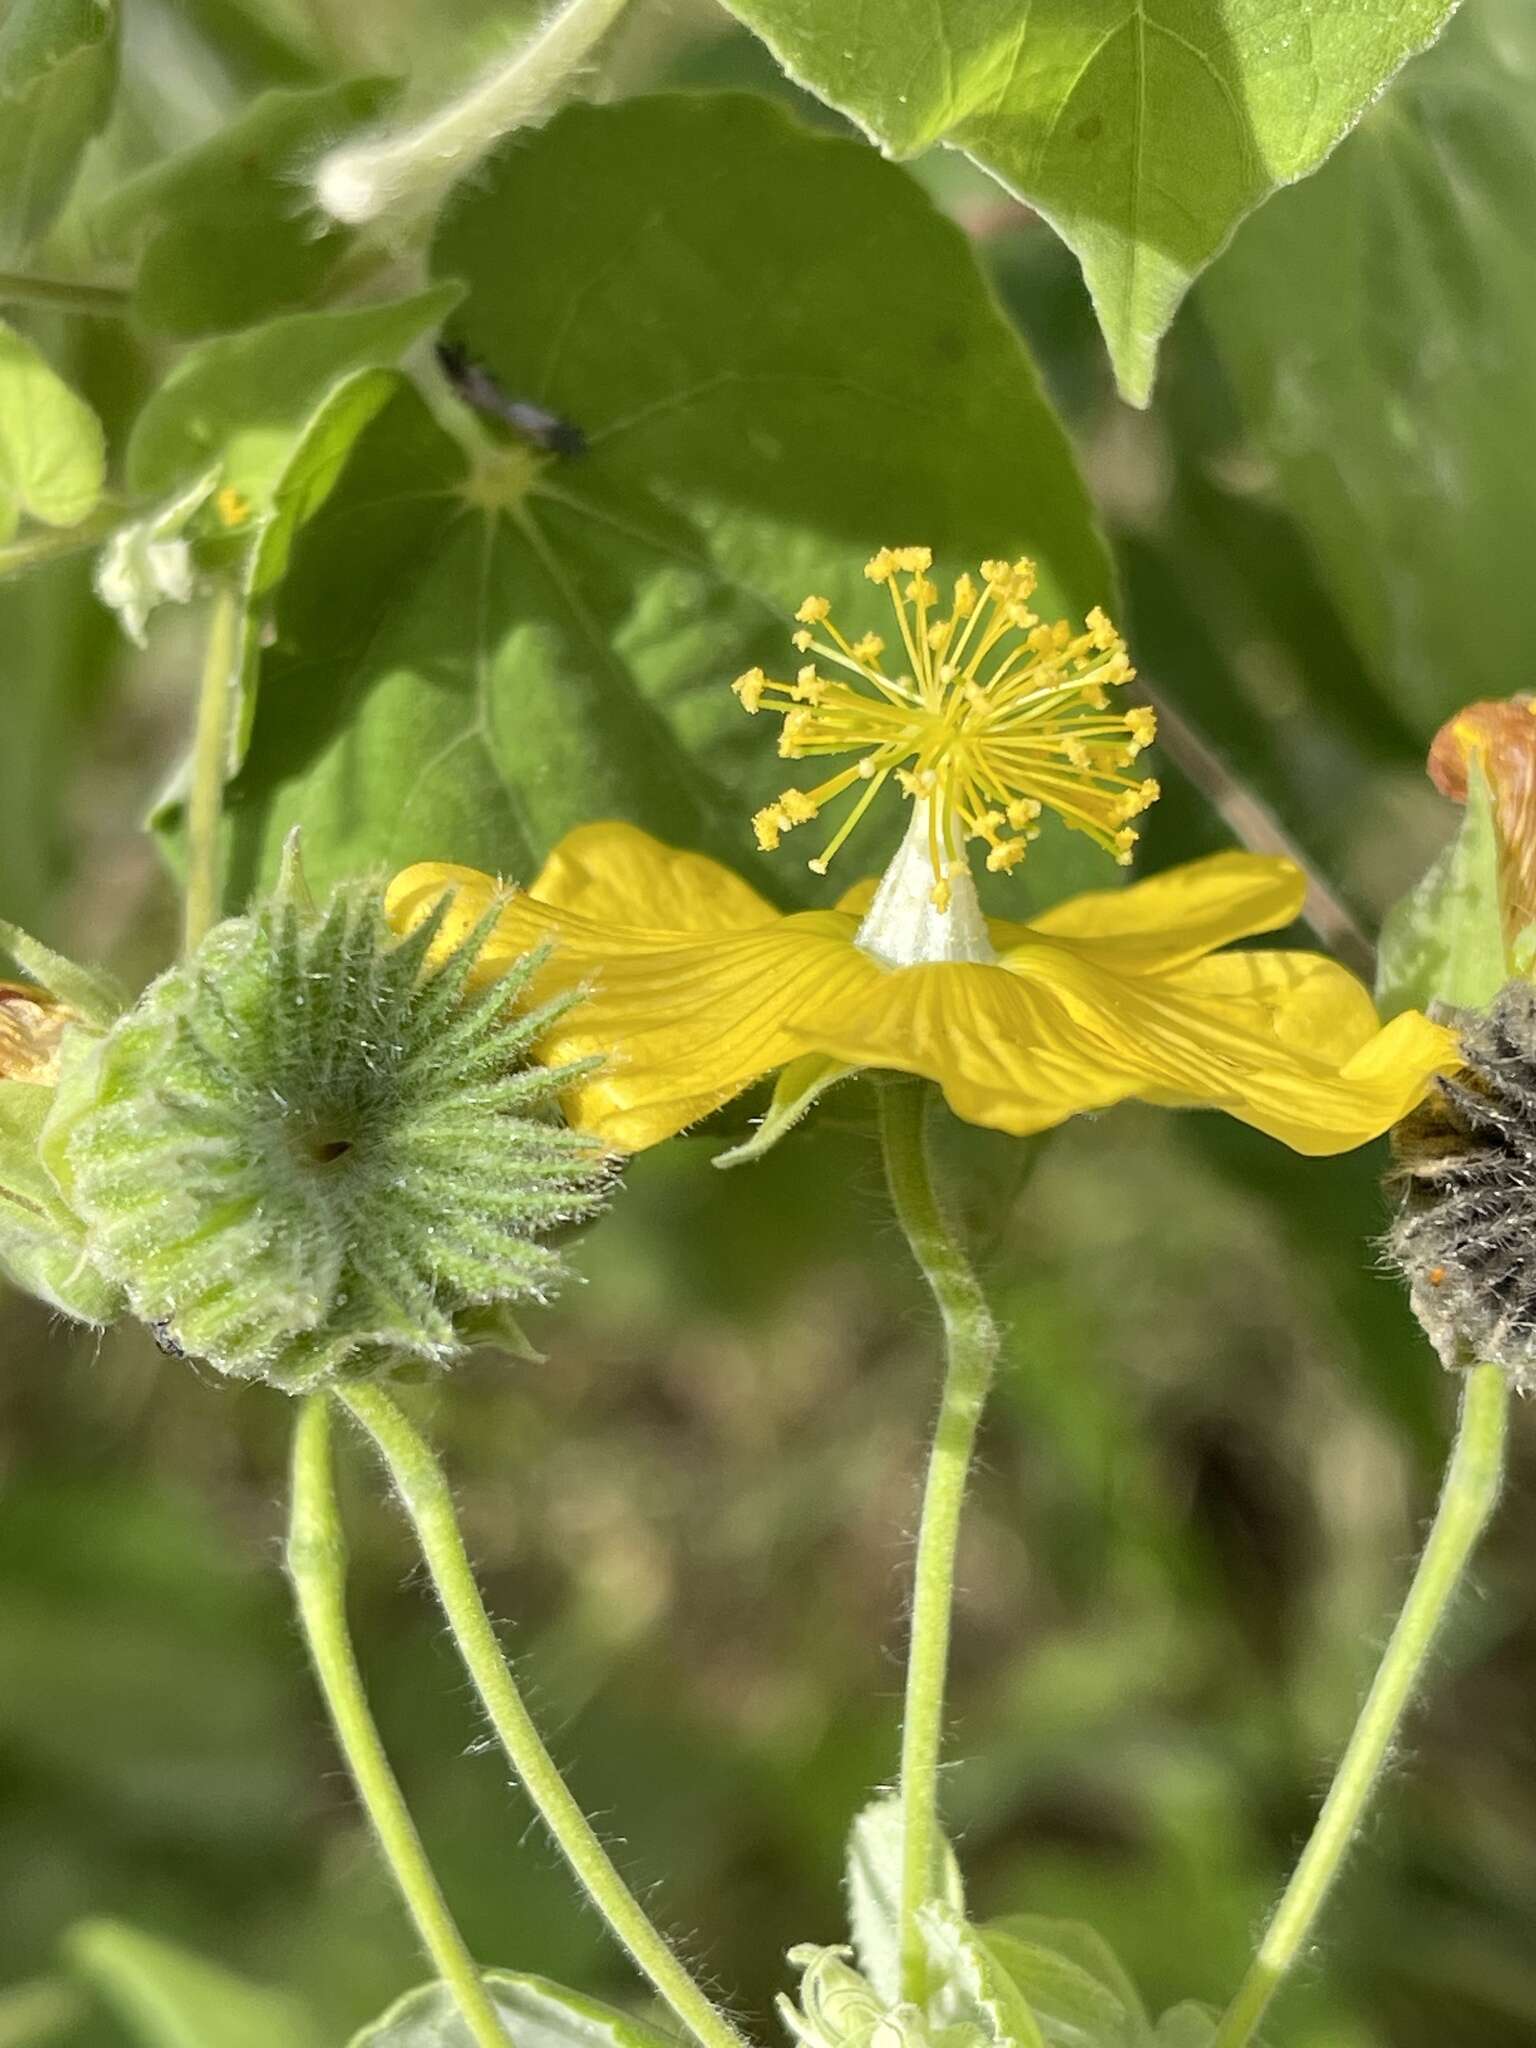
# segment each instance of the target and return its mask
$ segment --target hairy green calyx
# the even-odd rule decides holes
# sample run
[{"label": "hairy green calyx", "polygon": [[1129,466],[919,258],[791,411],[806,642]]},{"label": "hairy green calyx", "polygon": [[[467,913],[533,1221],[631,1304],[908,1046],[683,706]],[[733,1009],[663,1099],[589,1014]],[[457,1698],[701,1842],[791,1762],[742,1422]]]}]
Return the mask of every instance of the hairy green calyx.
[{"label": "hairy green calyx", "polygon": [[531,1047],[564,1003],[517,1013],[535,957],[483,994],[465,999],[464,982],[484,933],[478,929],[441,963],[429,959],[440,917],[401,941],[386,926],[377,888],[345,885],[319,913],[300,906],[289,888],[253,912],[218,925],[189,960],[160,977],[104,1037],[66,1044],[59,1088],[43,1134],[42,1155],[84,1229],[90,1258],[165,1343],[226,1373],[297,1389],[333,1374],[361,1375],[406,1358],[447,1365],[516,1301],[548,1298],[565,1274],[560,1256],[539,1238],[599,1207],[609,1174],[601,1153],[554,1117],[554,1097],[573,1071],[530,1064]]}]

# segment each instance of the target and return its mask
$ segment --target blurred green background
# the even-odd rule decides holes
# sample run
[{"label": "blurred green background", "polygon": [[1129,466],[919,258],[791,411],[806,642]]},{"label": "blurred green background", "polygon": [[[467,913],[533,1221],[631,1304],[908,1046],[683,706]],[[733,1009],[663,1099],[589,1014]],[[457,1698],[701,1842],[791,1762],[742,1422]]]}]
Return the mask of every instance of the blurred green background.
[{"label": "blurred green background", "polygon": [[[1384,1150],[1307,1163],[1225,1121],[1126,1108],[1021,1149],[951,1129],[943,1150],[1009,1334],[965,1537],[946,1801],[978,1906],[1090,1917],[1120,1951],[1153,2007],[1226,1994],[1305,1829],[1382,1638],[1431,1500],[1453,1394],[1377,1260]],[[851,1812],[894,1771],[902,1611],[920,1457],[936,1389],[936,1328],[887,1215],[864,1097],[849,1090],[760,1166],[719,1181],[702,1138],[636,1161],[612,1213],[577,1250],[586,1285],[532,1325],[545,1365],[478,1363],[422,1402],[451,1460],[473,1549],[559,1757],[657,1912],[746,2017],[765,2028],[787,1945],[838,1938],[840,1842]],[[1528,249],[1504,249],[1495,289],[1479,249],[1536,213],[1536,72],[1510,8],[1477,0],[1311,183],[1276,197],[1214,268],[1176,325],[1150,413],[1117,402],[1074,263],[1048,230],[952,155],[912,167],[969,231],[1067,423],[1116,553],[1132,650],[1170,712],[1145,865],[1283,834],[1316,872],[1321,935],[1361,968],[1384,906],[1419,874],[1449,825],[1420,768],[1433,725],[1471,695],[1528,681],[1514,649],[1536,579],[1502,585],[1529,498],[1505,451],[1536,412],[1536,288]],[[289,1410],[276,1394],[212,1383],[129,1332],[84,1341],[20,1298],[0,1308],[0,1984],[52,1971],[60,1934],[84,1915],[115,1914],[308,1997],[337,2042],[424,1973],[353,1808],[314,1698],[278,1571]],[[1529,1433],[1517,1415],[1511,1490],[1398,1768],[1329,1915],[1327,1946],[1288,1993],[1271,2033],[1294,2048],[1511,2048],[1536,2042],[1536,1500]],[[74,560],[1,589],[0,863],[8,915],[142,978],[174,949],[175,897],[138,822],[185,742],[196,628],[174,620],[134,659]],[[472,1946],[491,1960],[631,2000],[634,1985],[504,1780],[360,1446],[347,1468],[357,1637],[386,1737]],[[426,80],[458,22],[459,50],[506,27],[500,9],[145,0],[129,11],[123,97],[86,174],[99,185],[213,130],[258,88],[374,68]],[[596,95],[727,84],[793,97],[761,48],[707,5],[637,6],[583,86]],[[120,436],[166,357],[116,324],[28,322]],[[1475,364],[1462,345],[1467,276],[1483,276]],[[103,2013],[58,2037],[92,2048],[123,2040]]]}]

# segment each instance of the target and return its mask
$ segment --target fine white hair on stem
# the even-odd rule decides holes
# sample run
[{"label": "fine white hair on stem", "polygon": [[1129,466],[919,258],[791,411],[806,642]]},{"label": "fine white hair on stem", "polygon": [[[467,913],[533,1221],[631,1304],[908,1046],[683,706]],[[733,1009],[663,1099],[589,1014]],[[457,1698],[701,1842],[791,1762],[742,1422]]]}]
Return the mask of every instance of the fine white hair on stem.
[{"label": "fine white hair on stem", "polygon": [[562,87],[624,7],[626,0],[564,0],[459,94],[417,122],[393,129],[385,128],[333,148],[320,158],[312,173],[314,195],[322,211],[343,225],[362,225],[400,207],[429,208],[507,133],[544,116]]}]

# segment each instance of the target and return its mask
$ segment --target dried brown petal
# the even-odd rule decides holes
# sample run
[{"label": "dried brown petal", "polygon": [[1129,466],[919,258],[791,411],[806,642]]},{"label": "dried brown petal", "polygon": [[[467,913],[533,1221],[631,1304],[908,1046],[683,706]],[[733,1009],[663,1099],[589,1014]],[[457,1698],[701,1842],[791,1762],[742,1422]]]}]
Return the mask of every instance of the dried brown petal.
[{"label": "dried brown petal", "polygon": [[1466,802],[1470,759],[1477,758],[1492,797],[1499,846],[1501,907],[1506,938],[1511,942],[1536,918],[1536,696],[1521,692],[1505,700],[1483,700],[1464,707],[1441,727],[1431,746],[1426,766],[1438,790],[1460,804]]},{"label": "dried brown petal", "polygon": [[75,1012],[40,988],[29,984],[0,982],[0,1078],[50,1086],[57,1080],[59,1049],[65,1028],[77,1019]]}]

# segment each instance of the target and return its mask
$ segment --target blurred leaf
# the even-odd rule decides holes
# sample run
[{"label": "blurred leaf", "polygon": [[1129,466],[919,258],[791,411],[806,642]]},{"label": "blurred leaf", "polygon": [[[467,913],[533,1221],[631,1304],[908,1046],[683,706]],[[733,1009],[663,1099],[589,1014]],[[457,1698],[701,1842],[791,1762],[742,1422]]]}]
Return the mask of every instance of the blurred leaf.
[{"label": "blurred leaf", "polygon": [[52,527],[69,528],[79,524],[97,504],[105,478],[105,448],[100,425],[94,414],[27,341],[0,322],[0,543],[11,538],[25,515]]},{"label": "blurred leaf", "polygon": [[[871,614],[862,561],[884,539],[921,536],[953,571],[993,553],[1027,550],[1042,560],[1043,605],[1081,612],[1106,594],[1109,572],[1064,440],[958,233],[904,177],[856,144],[810,135],[752,99],[681,96],[569,111],[501,157],[462,197],[439,236],[435,264],[470,287],[453,328],[507,390],[582,426],[590,452],[562,462],[506,442],[473,463],[406,392],[363,434],[342,483],[293,547],[246,768],[234,786],[236,871],[246,886],[274,869],[286,830],[299,822],[317,887],[356,867],[444,855],[525,876],[556,837],[583,819],[609,814],[740,859],[750,844],[747,812],[782,785],[783,767],[725,686],[745,666],[788,660],[793,610],[808,588],[842,599],[849,622]],[[1037,888],[1060,894],[1090,861],[1062,835],[1041,841],[1027,867]],[[788,865],[764,883],[803,888]]]},{"label": "blurred leaf", "polygon": [[[936,1901],[920,1910],[930,1969],[940,1981],[933,1997],[943,2024],[977,2026],[994,2048],[1052,2048],[1026,1997],[988,1943],[954,1906]],[[1081,2048],[1111,2048],[1111,2044],[1090,2036]]]},{"label": "blurred leaf", "polygon": [[891,154],[905,158],[942,141],[964,150],[1055,227],[1080,260],[1125,397],[1144,405],[1151,390],[1157,344],[1192,281],[1225,245],[1240,221],[1276,189],[1313,171],[1410,54],[1427,44],[1448,17],[1454,0],[1403,0],[1389,9],[1318,0],[1197,0],[1159,16],[1135,0],[1041,0],[1023,9],[1007,0],[902,0],[871,11],[858,0],[728,0],[733,12],[764,36],[791,76],[852,117]]},{"label": "blurred leaf", "polygon": [[1510,977],[1501,906],[1498,846],[1493,807],[1488,785],[1475,754],[1469,758],[1467,799],[1455,836],[1414,889],[1388,912],[1381,933],[1377,980],[1378,1005],[1386,1016],[1436,1003],[1477,1010],[1489,1003]]},{"label": "blurred leaf", "polygon": [[[506,1972],[487,1972],[484,1980],[517,2048],[676,2048],[675,2038],[615,2008],[537,1976]],[[474,2048],[472,2037],[459,2015],[450,1990],[434,1983],[410,1993],[352,2041],[348,2048]]]},{"label": "blurred leaf", "polygon": [[[871,1802],[855,1819],[848,1838],[845,1877],[850,1927],[859,1968],[882,2002],[894,2006],[901,1996],[900,1945],[900,1911],[902,1887],[902,1816],[899,1798],[889,1797]],[[934,1895],[957,1912],[964,1911],[964,1890],[952,1845],[941,1837]]]},{"label": "blurred leaf", "polygon": [[1017,1984],[1029,2004],[1050,2048],[1145,2048],[1151,2030],[1138,1994],[1107,1943],[1090,1926],[1031,1915],[1013,1915],[987,1924],[976,1933],[988,1956]]},{"label": "blurred leaf", "polygon": [[1210,2009],[1193,2002],[1184,2002],[1164,2013],[1159,2022],[1153,2038],[1156,2048],[1209,2048],[1216,2035],[1217,2017]]},{"label": "blurred leaf", "polygon": [[1536,437],[1536,248],[1528,229],[1536,208],[1536,13],[1522,0],[1483,0],[1463,10],[1439,46],[1413,66],[1314,181],[1268,205],[1203,284],[1199,301],[1234,377],[1253,435],[1273,463],[1278,486],[1307,534],[1363,655],[1426,735],[1449,713],[1477,696],[1503,696],[1529,682],[1521,652],[1536,642],[1536,580],[1529,575],[1527,449]]},{"label": "blurred leaf", "polygon": [[127,1007],[128,996],[112,977],[97,969],[82,966],[40,942],[15,924],[0,918],[0,953],[11,958],[34,981],[70,1006],[85,1021],[107,1029]]},{"label": "blurred leaf", "polygon": [[239,334],[211,339],[185,354],[136,420],[126,454],[131,488],[156,496],[217,463],[221,483],[262,511],[304,430],[330,389],[358,370],[394,362],[423,335],[435,329],[462,294],[451,282],[405,299],[338,311],[286,315]]},{"label": "blurred leaf", "polygon": [[28,250],[50,224],[68,194],[84,147],[108,118],[117,78],[119,16],[116,0],[12,0],[0,21],[0,261],[10,262]]},{"label": "blurred leaf", "polygon": [[92,1919],[77,1926],[64,1937],[65,1954],[145,2048],[320,2048],[319,2029],[297,2001],[285,1993],[253,1984],[177,1946],[119,1922]]},{"label": "blurred leaf", "polygon": [[319,299],[356,243],[354,234],[325,221],[307,198],[304,179],[317,155],[350,130],[373,119],[394,89],[388,81],[367,78],[310,90],[275,90],[264,94],[216,135],[137,176],[103,203],[91,220],[96,240],[112,249],[144,240],[133,297],[134,316],[152,329],[179,336],[195,336],[244,326],[280,310]]}]

